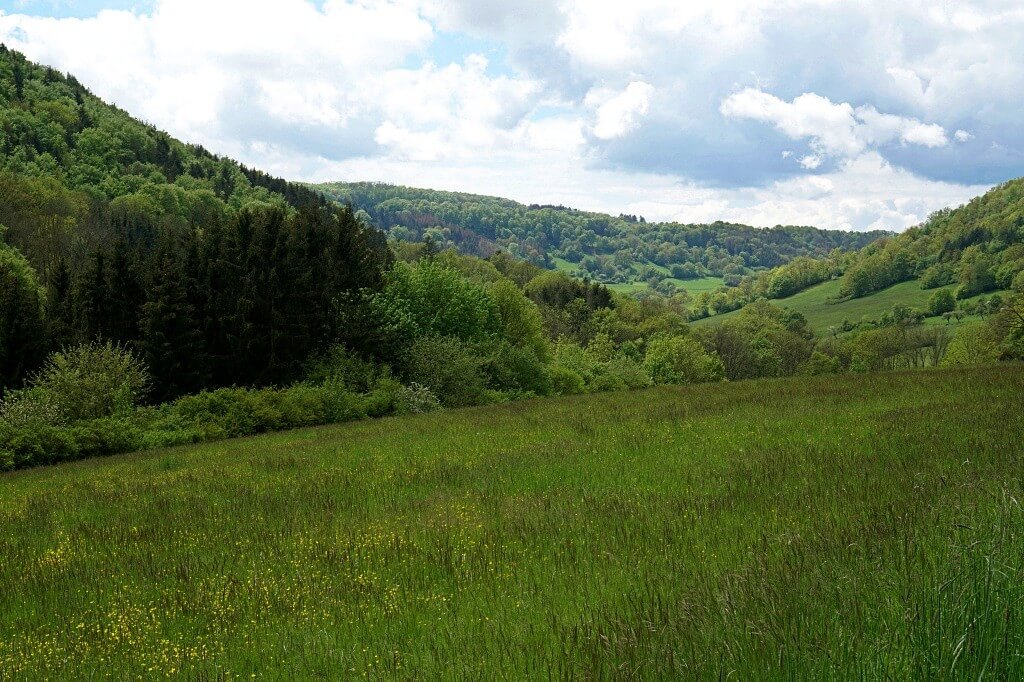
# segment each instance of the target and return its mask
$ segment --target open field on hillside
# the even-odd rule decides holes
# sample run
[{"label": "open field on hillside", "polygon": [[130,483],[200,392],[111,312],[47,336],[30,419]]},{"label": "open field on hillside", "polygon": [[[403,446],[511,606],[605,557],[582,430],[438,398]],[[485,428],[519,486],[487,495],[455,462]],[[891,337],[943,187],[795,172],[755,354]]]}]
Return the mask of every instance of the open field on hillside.
[{"label": "open field on hillside", "polygon": [[[806,317],[811,327],[819,334],[825,334],[831,326],[841,326],[846,319],[855,324],[865,318],[877,320],[897,304],[923,309],[936,289],[928,290],[921,289],[919,281],[914,280],[898,284],[866,297],[844,301],[837,304],[828,304],[828,300],[837,296],[840,288],[840,280],[833,280],[809,288],[792,296],[772,301],[773,304],[800,312]],[[738,310],[698,320],[692,324],[700,326],[714,325],[737,315]],[[940,318],[933,318],[930,323],[944,323]],[[941,288],[956,288],[950,286]]]},{"label": "open field on hillside", "polygon": [[[714,291],[725,285],[724,279],[720,277],[704,277],[696,279],[687,280],[665,277],[666,281],[670,282],[693,295],[707,291]],[[649,286],[648,282],[638,281],[630,283],[618,283],[605,285],[610,289],[619,293],[631,294],[647,290]],[[552,259],[556,269],[577,277],[580,270],[578,264],[558,257]],[[650,262],[645,264],[658,270],[667,275],[669,269]]]},{"label": "open field on hillside", "polygon": [[374,421],[75,463],[0,475],[0,679],[185,676],[209,679],[265,674],[286,677],[407,676],[430,678],[696,677],[853,679],[972,678],[1020,679],[1024,672],[1024,451],[1024,366],[775,380],[520,402],[508,405]]}]

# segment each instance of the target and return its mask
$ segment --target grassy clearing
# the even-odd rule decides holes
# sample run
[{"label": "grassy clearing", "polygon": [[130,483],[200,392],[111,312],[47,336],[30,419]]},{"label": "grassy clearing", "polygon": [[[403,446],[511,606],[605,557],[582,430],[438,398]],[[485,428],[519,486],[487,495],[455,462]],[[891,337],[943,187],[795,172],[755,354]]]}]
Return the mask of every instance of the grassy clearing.
[{"label": "grassy clearing", "polygon": [[[724,285],[724,279],[717,277],[706,277],[690,280],[684,280],[672,278],[666,280],[693,295],[707,291],[715,291]],[[650,287],[647,282],[636,282],[634,283],[622,283],[605,285],[610,289],[620,293],[635,293],[646,290]]]},{"label": "grassy clearing", "polygon": [[[693,295],[707,291],[714,291],[725,285],[724,279],[720,277],[709,277],[687,280],[665,277],[666,280]],[[631,294],[646,291],[649,287],[647,282],[637,281],[639,282],[607,284],[608,288],[618,293]],[[575,276],[580,272],[578,264],[558,257],[552,259],[556,269]],[[667,276],[669,269],[662,266],[649,262],[644,265],[653,267]]]},{"label": "grassy clearing", "polygon": [[752,382],[545,400],[304,430],[0,475],[0,676],[79,679],[183,674],[206,679],[273,673],[299,678],[344,676],[450,678],[616,677],[971,678],[1021,679],[1024,670],[1024,517],[1021,509],[1024,430],[1024,367],[1003,366],[973,371],[940,371]]},{"label": "grassy clearing", "polygon": [[[903,282],[866,297],[848,300],[837,304],[828,304],[828,300],[839,295],[840,280],[833,280],[809,288],[792,296],[774,301],[774,304],[800,312],[806,317],[811,327],[819,334],[825,334],[830,326],[841,326],[845,319],[857,324],[864,318],[877,320],[898,303],[917,308],[926,308],[929,299],[936,290],[922,290],[918,281]],[[738,310],[693,322],[699,326],[714,325],[737,315]],[[929,320],[931,324],[945,323],[940,317]],[[956,288],[952,285],[944,288]]]}]

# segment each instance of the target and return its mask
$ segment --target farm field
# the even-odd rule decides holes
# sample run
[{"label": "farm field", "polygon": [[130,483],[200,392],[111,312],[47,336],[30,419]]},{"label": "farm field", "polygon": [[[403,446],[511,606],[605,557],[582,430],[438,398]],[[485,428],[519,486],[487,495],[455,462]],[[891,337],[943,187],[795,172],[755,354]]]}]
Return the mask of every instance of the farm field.
[{"label": "farm field", "polygon": [[[809,288],[792,296],[772,301],[776,305],[802,313],[819,336],[827,333],[830,326],[841,326],[845,319],[857,324],[862,318],[877,319],[897,304],[903,304],[911,307],[924,308],[932,294],[938,289],[922,290],[919,282],[915,280],[898,284],[866,297],[844,301],[837,304],[828,304],[828,300],[838,295],[840,287],[840,280],[833,280]],[[692,322],[697,326],[715,325],[737,315],[737,310]],[[933,324],[946,323],[940,318],[928,318],[928,322]],[[949,285],[941,288],[955,288]]]},{"label": "farm field", "polygon": [[734,383],[541,400],[296,431],[36,469],[0,475],[0,679],[183,676],[204,679],[247,677],[597,678],[638,677],[869,679],[1020,677],[1024,674],[1024,366],[977,368]]}]

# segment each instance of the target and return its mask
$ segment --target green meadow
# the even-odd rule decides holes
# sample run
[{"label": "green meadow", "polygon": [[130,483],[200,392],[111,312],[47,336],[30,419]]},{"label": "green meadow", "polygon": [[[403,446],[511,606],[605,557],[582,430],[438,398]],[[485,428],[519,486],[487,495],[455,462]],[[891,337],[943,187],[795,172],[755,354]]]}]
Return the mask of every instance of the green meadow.
[{"label": "green meadow", "polygon": [[[830,327],[840,327],[845,320],[855,324],[866,318],[876,321],[896,304],[902,304],[914,308],[926,308],[929,299],[937,289],[928,290],[922,289],[919,281],[915,280],[897,284],[865,297],[852,299],[833,304],[828,302],[839,296],[840,280],[833,280],[808,288],[790,297],[771,301],[775,304],[802,313],[812,328],[819,334],[826,334]],[[694,321],[695,326],[715,325],[739,314],[739,310]],[[945,322],[940,318],[928,318],[928,322],[934,324]],[[956,287],[951,285],[943,288],[951,289]]]},{"label": "green meadow", "polygon": [[1024,674],[1024,366],[739,382],[549,399],[363,422],[32,469],[0,475],[0,679],[188,678],[231,679],[243,677],[485,679],[580,678],[1021,679]]}]

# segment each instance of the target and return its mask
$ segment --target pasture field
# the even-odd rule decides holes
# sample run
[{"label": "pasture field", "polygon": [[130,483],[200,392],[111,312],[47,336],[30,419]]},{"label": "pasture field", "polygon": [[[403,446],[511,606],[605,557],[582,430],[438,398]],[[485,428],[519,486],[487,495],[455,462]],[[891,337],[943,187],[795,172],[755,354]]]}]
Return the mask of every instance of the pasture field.
[{"label": "pasture field", "polygon": [[[715,291],[726,284],[722,277],[709,277],[686,280],[668,277],[665,279],[693,295],[707,291]],[[609,289],[619,293],[632,294],[647,290],[650,286],[644,281],[627,283],[615,283],[606,285]],[[574,276],[579,276],[579,264],[560,258],[556,257],[552,259],[557,270],[561,271]],[[648,262],[644,264],[652,267],[667,275],[669,270],[663,266]]]},{"label": "pasture field", "polygon": [[[774,304],[802,313],[818,335],[825,335],[831,326],[839,327],[845,319],[855,324],[865,318],[877,320],[895,305],[900,304],[922,309],[927,307],[928,300],[937,289],[923,290],[917,280],[900,283],[865,297],[847,300],[836,304],[828,304],[828,300],[839,295],[840,280],[833,280],[812,287],[786,298],[770,301]],[[699,320],[692,323],[697,326],[715,325],[736,315],[738,311],[726,313]],[[926,320],[931,324],[946,323],[940,316]],[[956,288],[952,285],[940,288]]]},{"label": "pasture field", "polygon": [[933,370],[705,385],[541,400],[296,431],[15,472],[0,476],[0,679],[76,679],[181,676],[195,679],[294,678],[548,679],[563,678],[1023,679],[1024,659],[1024,366],[1006,365],[977,370]]}]

